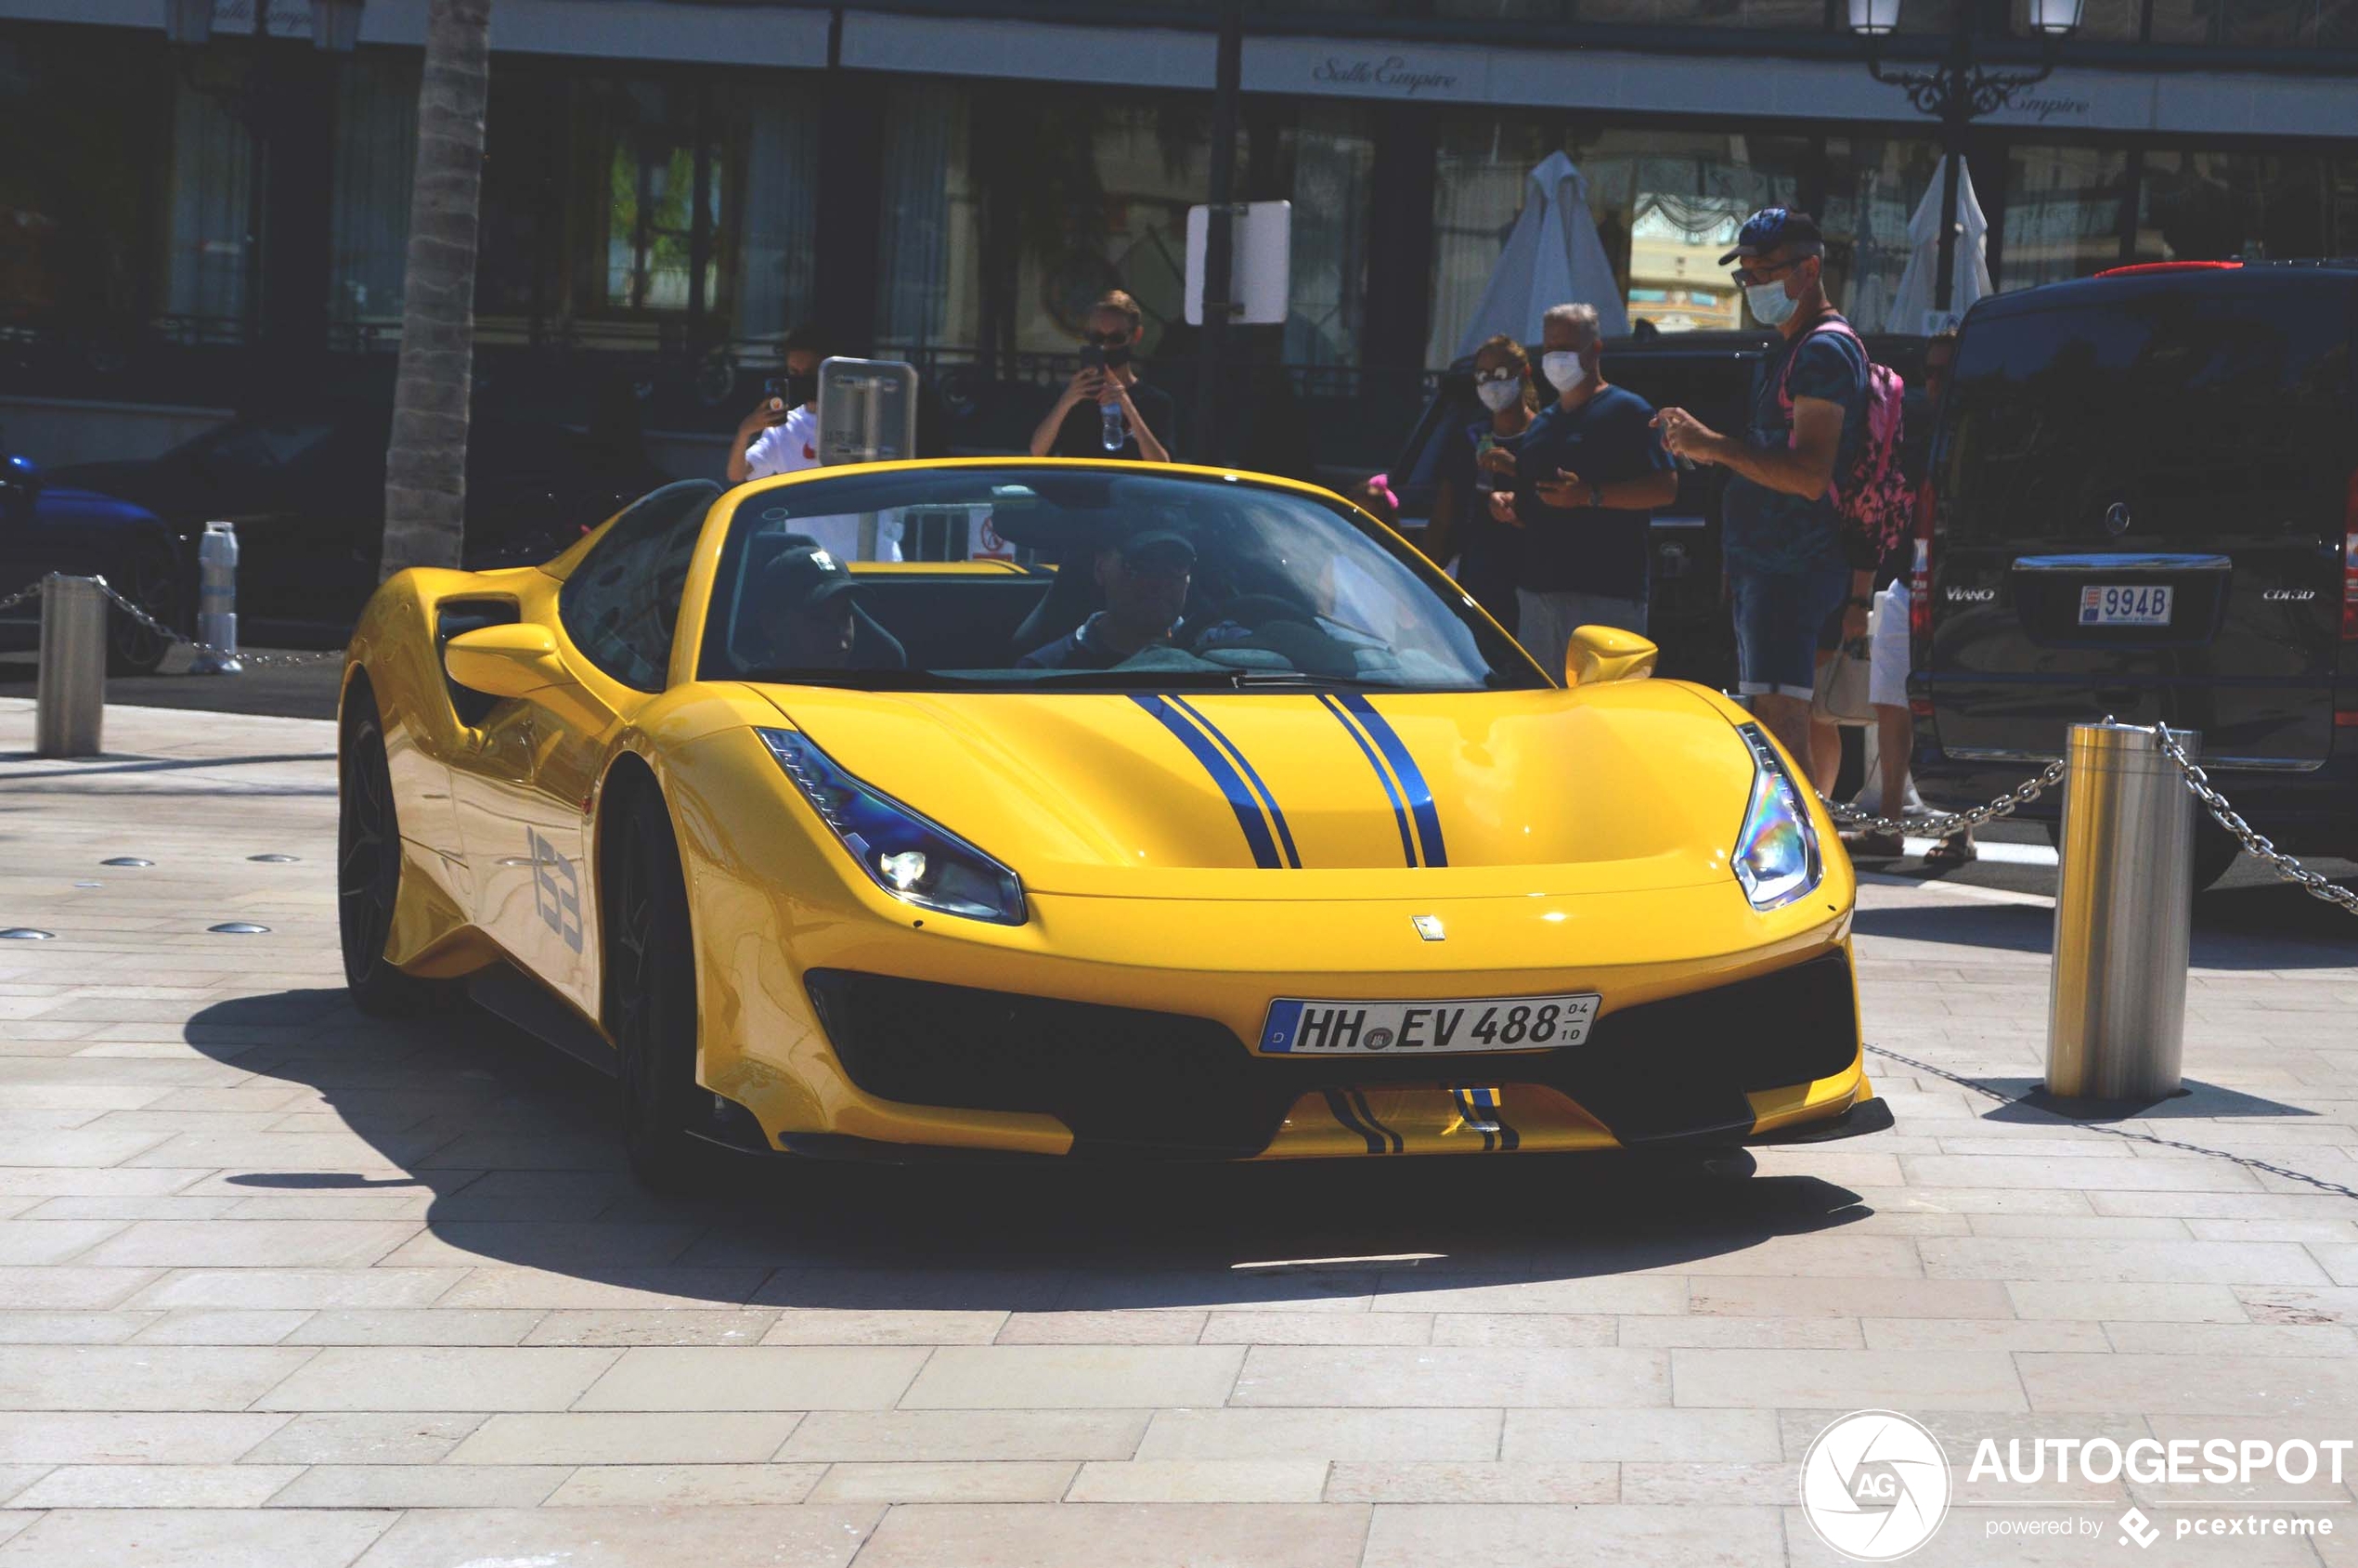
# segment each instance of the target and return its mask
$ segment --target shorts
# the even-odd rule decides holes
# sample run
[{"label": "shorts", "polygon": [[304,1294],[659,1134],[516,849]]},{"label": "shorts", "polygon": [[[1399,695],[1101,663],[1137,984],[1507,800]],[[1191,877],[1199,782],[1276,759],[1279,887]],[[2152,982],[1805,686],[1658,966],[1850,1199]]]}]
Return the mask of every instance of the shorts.
[{"label": "shorts", "polygon": [[1739,693],[1744,695],[1777,694],[1808,702],[1814,693],[1820,632],[1829,615],[1839,612],[1849,594],[1850,568],[1837,564],[1792,574],[1733,573],[1730,579],[1739,667]]},{"label": "shorts", "polygon": [[1869,700],[1872,706],[1905,709],[1908,706],[1907,683],[1911,661],[1911,588],[1906,578],[1896,580],[1876,596],[1872,642]]}]

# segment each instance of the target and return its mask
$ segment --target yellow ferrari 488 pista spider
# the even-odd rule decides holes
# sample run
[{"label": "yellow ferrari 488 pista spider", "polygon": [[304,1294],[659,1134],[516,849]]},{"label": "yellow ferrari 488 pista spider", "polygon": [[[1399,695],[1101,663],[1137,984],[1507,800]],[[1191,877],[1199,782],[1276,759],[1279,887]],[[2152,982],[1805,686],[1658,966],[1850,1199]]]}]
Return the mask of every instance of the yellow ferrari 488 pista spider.
[{"label": "yellow ferrari 488 pista spider", "polygon": [[1564,1150],[1815,1140],[1889,1126],[1864,1077],[1849,946],[1853,875],[1817,801],[1750,715],[1710,689],[1652,679],[1652,644],[1598,628],[1577,633],[1562,689],[1405,540],[1323,489],[1244,473],[1112,462],[978,460],[821,470],[727,490],[696,481],[654,492],[539,568],[403,571],[376,592],[351,642],[342,708],[341,914],[347,979],[366,1010],[412,1009],[463,979],[486,1004],[616,1073],[631,1164],[651,1184],[678,1183],[704,1145],[820,1156],[1002,1155],[1233,1159]]}]

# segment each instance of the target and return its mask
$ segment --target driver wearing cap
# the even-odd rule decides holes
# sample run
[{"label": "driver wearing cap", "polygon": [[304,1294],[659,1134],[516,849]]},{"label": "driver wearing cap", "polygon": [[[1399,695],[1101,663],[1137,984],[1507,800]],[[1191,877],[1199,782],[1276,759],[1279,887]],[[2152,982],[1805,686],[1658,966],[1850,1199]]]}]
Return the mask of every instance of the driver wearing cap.
[{"label": "driver wearing cap", "polygon": [[1096,551],[1093,574],[1106,603],[1071,633],[1018,658],[1016,667],[1036,669],[1111,669],[1149,647],[1168,644],[1184,611],[1197,558],[1194,545],[1181,533],[1147,529]]},{"label": "driver wearing cap", "polygon": [[763,568],[759,584],[760,601],[775,617],[769,629],[773,656],[786,669],[843,669],[850,667],[855,625],[854,603],[861,586],[846,565],[830,551],[814,544],[784,551]]}]

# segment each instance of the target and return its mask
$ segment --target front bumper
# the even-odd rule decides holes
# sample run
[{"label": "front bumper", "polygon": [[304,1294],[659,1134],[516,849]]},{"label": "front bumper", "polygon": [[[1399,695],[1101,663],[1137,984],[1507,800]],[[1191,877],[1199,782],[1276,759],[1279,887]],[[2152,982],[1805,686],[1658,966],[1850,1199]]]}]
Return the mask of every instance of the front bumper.
[{"label": "front bumper", "polygon": [[[841,970],[814,970],[807,977],[813,1003],[839,1066],[861,1096],[909,1119],[909,1156],[934,1141],[925,1125],[955,1126],[962,1149],[1153,1160],[1252,1160],[1416,1153],[1567,1151],[1686,1143],[1732,1144],[1858,1135],[1890,1124],[1863,1076],[1849,957],[1839,948],[1797,965],[1606,1014],[1581,1047],[1542,1052],[1305,1059],[1255,1055],[1228,1027],[1209,1018],[1038,997]],[[814,1156],[875,1157],[901,1140],[833,1131],[786,1134],[778,1146]],[[1065,1135],[1043,1143],[1043,1124]]]}]

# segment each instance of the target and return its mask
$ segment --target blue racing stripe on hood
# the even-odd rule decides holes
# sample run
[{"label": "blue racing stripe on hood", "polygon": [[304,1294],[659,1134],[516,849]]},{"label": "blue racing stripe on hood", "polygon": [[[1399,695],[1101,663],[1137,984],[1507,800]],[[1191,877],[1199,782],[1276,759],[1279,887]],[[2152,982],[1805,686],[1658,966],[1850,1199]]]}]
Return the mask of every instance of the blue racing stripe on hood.
[{"label": "blue racing stripe on hood", "polygon": [[1446,866],[1445,849],[1432,794],[1416,762],[1398,735],[1363,693],[1341,693],[1337,699],[1364,725],[1397,777],[1406,797],[1426,866]]},{"label": "blue racing stripe on hood", "polygon": [[1221,790],[1234,812],[1259,868],[1282,870],[1287,866],[1270,832],[1260,803],[1235,767],[1207,735],[1162,697],[1133,694],[1132,700],[1152,716],[1186,747]]}]

